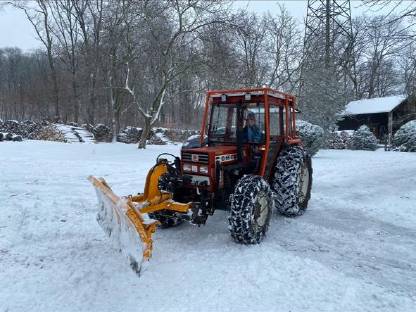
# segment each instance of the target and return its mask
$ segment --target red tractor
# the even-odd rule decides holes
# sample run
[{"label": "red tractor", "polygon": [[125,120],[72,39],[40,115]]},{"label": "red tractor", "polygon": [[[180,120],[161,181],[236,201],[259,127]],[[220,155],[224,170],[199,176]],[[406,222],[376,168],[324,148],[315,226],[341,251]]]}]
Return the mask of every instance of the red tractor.
[{"label": "red tractor", "polygon": [[254,88],[250,89],[208,91],[205,104],[205,111],[199,138],[188,141],[182,148],[180,158],[170,154],[160,154],[156,161],[156,165],[148,172],[144,193],[124,198],[124,210],[119,208],[121,199],[114,195],[104,180],[91,179],[97,189],[101,202],[107,198],[108,205],[102,204],[98,219],[106,232],[114,233],[114,225],[120,225],[120,219],[138,234],[145,247],[143,251],[144,258],[150,257],[152,246],[151,236],[157,224],[167,228],[186,220],[198,225],[204,224],[209,216],[217,209],[229,210],[228,218],[230,234],[236,242],[247,244],[259,243],[267,232],[273,207],[286,216],[294,217],[303,214],[307,207],[311,192],[312,176],[311,159],[304,149],[296,130],[296,101],[294,96],[268,88]]}]

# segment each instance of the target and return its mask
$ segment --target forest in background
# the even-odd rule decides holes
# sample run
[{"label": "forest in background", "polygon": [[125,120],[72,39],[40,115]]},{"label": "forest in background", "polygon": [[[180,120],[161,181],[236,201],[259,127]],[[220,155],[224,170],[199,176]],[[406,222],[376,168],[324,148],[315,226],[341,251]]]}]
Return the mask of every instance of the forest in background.
[{"label": "forest in background", "polygon": [[[414,94],[416,83],[416,43],[413,23],[416,19],[416,5],[412,4],[399,14],[381,9],[377,15],[355,17],[352,21],[352,35],[345,39],[334,37],[329,52],[324,28],[306,42],[304,27],[282,5],[276,12],[260,15],[242,9],[234,10],[228,1],[144,1],[62,0],[52,1],[38,0],[34,2],[13,1],[13,5],[23,10],[34,28],[43,45],[42,49],[25,53],[14,47],[0,49],[0,119],[54,120],[92,124],[103,123],[112,127],[114,134],[127,125],[141,126],[145,129],[155,126],[198,128],[206,89],[213,89],[267,86],[297,95],[303,118],[327,129],[334,125],[335,117],[348,100],[386,96],[394,94]],[[364,1],[365,5],[382,8],[387,1]],[[347,46],[349,50],[348,58],[344,55]]]}]

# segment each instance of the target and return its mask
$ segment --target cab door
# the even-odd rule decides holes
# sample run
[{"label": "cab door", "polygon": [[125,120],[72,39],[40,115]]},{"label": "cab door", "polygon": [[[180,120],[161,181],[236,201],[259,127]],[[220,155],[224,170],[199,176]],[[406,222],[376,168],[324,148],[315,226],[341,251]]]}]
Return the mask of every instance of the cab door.
[{"label": "cab door", "polygon": [[270,138],[269,142],[268,151],[266,155],[266,163],[264,175],[266,179],[269,179],[273,173],[276,162],[277,157],[284,142],[285,134],[285,110],[283,106],[275,104],[270,104],[269,111],[269,124]]}]

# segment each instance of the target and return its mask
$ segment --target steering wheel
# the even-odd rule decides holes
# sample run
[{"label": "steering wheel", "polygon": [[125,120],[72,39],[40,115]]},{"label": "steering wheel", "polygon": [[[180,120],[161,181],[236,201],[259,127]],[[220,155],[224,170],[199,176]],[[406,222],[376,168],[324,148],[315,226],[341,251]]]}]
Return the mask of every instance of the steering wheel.
[{"label": "steering wheel", "polygon": [[159,163],[160,159],[161,160],[161,156],[169,156],[173,158],[173,160],[170,160],[166,158],[162,158],[166,160],[168,165],[175,165],[175,161],[178,157],[170,153],[162,153],[158,155],[156,159],[156,163]]}]

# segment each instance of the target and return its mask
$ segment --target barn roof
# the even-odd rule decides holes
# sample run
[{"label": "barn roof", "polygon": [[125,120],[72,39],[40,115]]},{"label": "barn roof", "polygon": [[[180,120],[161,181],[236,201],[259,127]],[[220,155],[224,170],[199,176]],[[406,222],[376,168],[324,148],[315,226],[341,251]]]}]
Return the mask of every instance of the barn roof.
[{"label": "barn roof", "polygon": [[381,113],[385,113],[390,112],[398,106],[402,101],[406,99],[406,95],[396,95],[398,96],[381,97],[379,98],[365,99],[353,101],[347,104],[343,115],[357,115],[364,114]]}]

